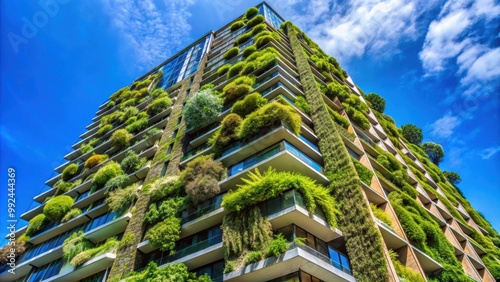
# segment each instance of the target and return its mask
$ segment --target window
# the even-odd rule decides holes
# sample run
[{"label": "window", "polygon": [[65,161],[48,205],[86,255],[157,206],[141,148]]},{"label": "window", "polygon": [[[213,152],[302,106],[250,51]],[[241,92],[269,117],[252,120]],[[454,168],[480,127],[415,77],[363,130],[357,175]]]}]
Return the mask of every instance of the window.
[{"label": "window", "polygon": [[180,116],[177,121],[177,125],[179,125],[180,124],[182,120],[182,116]]},{"label": "window", "polygon": [[178,130],[179,129],[175,129],[173,133],[171,138],[173,139],[177,136]]},{"label": "window", "polygon": [[189,88],[186,92],[185,97],[187,98],[188,97],[190,93],[190,89]]},{"label": "window", "polygon": [[171,153],[173,148],[173,143],[171,143],[168,147],[166,154],[167,154],[167,155]]},{"label": "window", "polygon": [[161,177],[165,176],[168,165],[170,160],[168,160],[164,163],[161,173],[160,177],[161,175]]}]

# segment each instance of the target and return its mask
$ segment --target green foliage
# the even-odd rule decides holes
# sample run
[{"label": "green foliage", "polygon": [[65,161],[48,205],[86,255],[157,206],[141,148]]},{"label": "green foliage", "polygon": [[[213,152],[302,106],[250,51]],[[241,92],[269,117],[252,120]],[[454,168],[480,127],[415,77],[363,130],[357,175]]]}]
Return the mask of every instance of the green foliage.
[{"label": "green foliage", "polygon": [[221,123],[221,128],[215,132],[215,133],[209,141],[212,145],[212,152],[217,156],[221,155],[229,146],[237,142],[238,138],[237,134],[239,130],[239,126],[241,125],[242,119],[239,115],[232,113],[225,117]]},{"label": "green foliage", "polygon": [[242,76],[237,78],[223,88],[222,95],[224,99],[224,104],[227,105],[231,104],[235,101],[244,96],[254,89],[252,86],[255,82],[255,78],[247,76]]},{"label": "green foliage", "polygon": [[[246,64],[244,61],[240,61],[230,67],[227,71],[227,79],[229,79],[239,74],[241,71],[246,65]],[[223,66],[218,70],[219,72],[221,68],[225,66]]]},{"label": "green foliage", "polygon": [[88,158],[85,163],[84,166],[86,169],[90,169],[94,167],[108,159],[108,156],[105,154],[97,154]]},{"label": "green foliage", "polygon": [[179,181],[179,177],[175,176],[170,176],[168,177],[163,177],[156,180],[146,185],[143,189],[144,193],[145,192],[150,196],[150,200],[153,202],[174,194],[178,194],[180,190],[183,186],[183,182]]},{"label": "green foliage", "polygon": [[266,23],[263,23],[259,24],[254,27],[253,26],[252,32],[251,30],[252,35],[256,35],[266,30],[267,30],[267,25]]},{"label": "green foliage", "polygon": [[97,130],[97,134],[98,136],[102,136],[104,135],[113,129],[113,126],[111,124],[107,124],[99,128],[98,132]]},{"label": "green foliage", "polygon": [[70,164],[63,170],[61,174],[61,178],[63,181],[67,181],[74,177],[78,173],[79,167],[77,164],[73,163],[71,164]]},{"label": "green foliage", "polygon": [[188,128],[194,128],[203,126],[211,122],[218,116],[219,116],[222,110],[222,102],[212,88],[196,92],[192,98],[188,100],[185,106],[184,111],[184,117],[186,124]]},{"label": "green foliage", "polygon": [[107,194],[112,191],[118,189],[124,188],[127,184],[128,183],[128,179],[127,175],[122,174],[117,176],[116,176],[107,181],[104,186],[105,194]]},{"label": "green foliage", "polygon": [[130,132],[126,129],[117,129],[112,135],[110,139],[111,141],[112,146],[117,147],[115,148],[122,149],[127,148],[130,144],[130,140],[132,139],[133,135],[129,133]]},{"label": "green foliage", "polygon": [[35,235],[42,230],[43,230],[48,222],[48,220],[44,214],[38,214],[30,220],[27,228],[25,234],[29,237],[33,237],[31,236]]},{"label": "green foliage", "polygon": [[425,142],[427,143],[422,143],[420,146],[424,151],[432,162],[436,165],[440,165],[439,164],[443,159],[445,154],[442,146],[436,143],[432,142]]},{"label": "green foliage", "polygon": [[162,112],[168,108],[172,105],[172,100],[167,96],[168,97],[163,97],[157,98],[148,106],[147,111],[151,116],[154,116]]},{"label": "green foliage", "polygon": [[359,111],[355,108],[350,106],[347,104],[343,103],[344,108],[349,117],[361,128],[364,130],[368,130],[370,127],[370,123],[368,119],[363,113]]},{"label": "green foliage", "polygon": [[245,260],[245,265],[246,265],[257,262],[261,260],[263,256],[262,251],[251,251],[247,256]]},{"label": "green foliage", "polygon": [[72,259],[71,258],[70,264],[75,267],[81,266],[83,264],[94,257],[105,253],[110,252],[117,248],[119,241],[115,238],[117,237],[112,237],[108,239],[104,242],[104,243],[97,247],[90,249],[88,249],[84,251],[79,253]]},{"label": "green foliage", "polygon": [[55,184],[57,185],[53,186],[57,188],[55,194],[55,196],[57,196],[65,193],[78,185],[82,183],[81,179],[78,180],[74,182],[75,183],[61,181]]},{"label": "green foliage", "polygon": [[131,85],[130,89],[132,90],[136,90],[146,88],[151,84],[152,80],[153,79],[145,79],[141,81],[136,81]]},{"label": "green foliage", "polygon": [[245,184],[239,185],[237,190],[228,192],[223,198],[221,206],[226,210],[230,212],[237,212],[242,211],[255,204],[277,197],[286,191],[291,189],[295,189],[300,192],[304,199],[305,204],[310,214],[313,214],[318,206],[324,213],[327,221],[333,229],[336,225],[336,211],[335,199],[331,196],[326,188],[318,184],[313,180],[300,174],[292,172],[277,172],[270,169],[263,174],[257,170],[248,174],[249,179],[243,179]]},{"label": "green foliage", "polygon": [[392,226],[392,221],[385,211],[375,205],[376,204],[370,203],[370,206],[373,213],[375,217],[387,224],[387,225]]},{"label": "green foliage", "polygon": [[94,184],[98,186],[102,186],[106,184],[108,181],[117,176],[124,174],[124,173],[119,164],[113,161],[110,161],[104,166],[99,169],[96,173],[92,182]]},{"label": "green foliage", "polygon": [[365,115],[369,113],[369,109],[367,105],[361,101],[361,100],[358,96],[354,94],[350,94],[348,98],[344,100],[344,104],[347,104],[351,106]]},{"label": "green foliage", "polygon": [[243,50],[242,55],[245,59],[247,57],[256,51],[257,51],[257,50],[256,46],[252,45],[251,45],[247,47]]},{"label": "green foliage", "polygon": [[130,118],[137,115],[139,113],[139,109],[131,106],[124,109],[122,114],[119,117],[120,122],[122,122],[122,123],[126,121]]},{"label": "green foliage", "polygon": [[343,116],[336,111],[332,109],[329,107],[327,107],[328,111],[330,115],[333,120],[334,121],[343,128],[346,129],[348,128],[350,123],[349,123],[348,119]]},{"label": "green foliage", "polygon": [[248,8],[244,15],[244,16],[246,19],[250,19],[254,16],[258,14],[259,11],[258,8],[254,7],[249,7],[251,8]]},{"label": "green foliage", "polygon": [[151,224],[159,223],[162,219],[171,217],[175,217],[184,206],[185,204],[185,198],[175,196],[177,197],[171,197],[164,201],[158,206],[157,204],[151,204],[144,218],[144,221]]},{"label": "green foliage", "polygon": [[412,124],[406,124],[408,125],[403,125],[401,128],[401,132],[404,138],[409,142],[413,144],[418,145],[420,144],[423,138],[422,130],[418,127]]},{"label": "green foliage", "polygon": [[244,26],[245,26],[245,23],[244,22],[240,20],[241,21],[237,21],[232,24],[230,28],[231,31],[235,31]]},{"label": "green foliage", "polygon": [[[252,31],[245,33],[239,36],[235,41],[235,45],[240,45],[244,43],[249,40],[252,35]],[[234,47],[232,48],[236,48],[238,47]],[[239,53],[239,48],[238,51]]]},{"label": "green foliage", "polygon": [[211,83],[207,84],[205,84],[202,86],[201,87],[199,90],[203,90],[216,88],[215,87],[215,85]]},{"label": "green foliage", "polygon": [[306,114],[310,115],[311,111],[310,106],[306,99],[302,96],[298,96],[295,101],[295,103],[296,107]]},{"label": "green foliage", "polygon": [[246,95],[244,99],[235,102],[232,107],[231,112],[232,113],[236,114],[242,117],[244,117],[267,104],[267,99],[263,98],[261,94],[257,92]]},{"label": "green foliage", "polygon": [[128,208],[137,197],[137,190],[139,184],[135,183],[123,189],[118,189],[111,191],[105,201],[108,204],[110,211],[117,212],[124,209]]},{"label": "green foliage", "polygon": [[[277,50],[273,47],[267,47],[267,48],[257,51],[248,56],[244,61],[245,65],[241,70],[240,74],[245,75],[255,71],[255,75],[259,75],[261,74],[271,67],[277,64],[278,60],[280,56]],[[258,39],[259,37],[267,33],[264,31],[255,36],[254,40]],[[258,49],[260,47],[257,45]]]},{"label": "green foliage", "polygon": [[67,222],[68,221],[80,215],[81,215],[82,211],[78,208],[74,208],[72,209],[66,213],[66,215],[61,219],[61,223]]},{"label": "green foliage", "polygon": [[239,54],[240,50],[238,47],[233,47],[229,49],[223,54],[223,58],[227,60],[232,59],[234,57]]},{"label": "green foliage", "polygon": [[135,234],[133,233],[126,233],[122,238],[120,241],[118,245],[118,249],[121,250],[122,250],[128,247],[129,246],[133,245],[135,240]]},{"label": "green foliage", "polygon": [[218,68],[217,73],[219,77],[227,73],[230,68],[231,68],[231,64],[225,64]]},{"label": "green foliage", "polygon": [[168,217],[161,222],[149,229],[146,235],[146,239],[150,241],[151,245],[156,248],[158,248],[163,251],[172,251],[175,247],[175,242],[180,238],[181,228],[181,222],[180,218],[172,217]]},{"label": "green foliage", "polygon": [[214,161],[211,155],[207,155],[203,156],[200,156],[189,162],[182,173],[181,178],[184,183],[185,191],[190,197],[194,204],[200,203],[212,198],[220,193],[220,187],[218,183],[226,174],[226,171],[223,165],[219,161]]},{"label": "green foliage", "polygon": [[153,136],[161,132],[161,130],[157,128],[153,128],[151,129],[147,132],[147,133],[143,135],[142,140],[144,140],[148,139]]},{"label": "green foliage", "polygon": [[336,98],[337,96],[340,101],[344,101],[349,98],[350,94],[350,90],[349,90],[348,86],[340,84],[341,83],[336,82],[332,82],[327,84],[326,91],[324,94],[331,99]]},{"label": "green foliage", "polygon": [[120,165],[122,170],[126,173],[131,173],[137,170],[142,167],[143,167],[146,162],[146,158],[140,158],[135,151],[131,150],[130,150],[126,152],[126,157],[122,160]]},{"label": "green foliage", "polygon": [[66,214],[66,213],[70,211],[73,205],[74,201],[70,196],[64,195],[59,196],[55,197],[46,203],[43,209],[43,213],[49,221],[60,221]]},{"label": "green foliage", "polygon": [[168,94],[165,90],[161,88],[158,88],[156,89],[152,92],[150,96],[152,97],[150,98],[157,98],[164,97],[168,96]]},{"label": "green foliage", "polygon": [[263,15],[257,15],[247,22],[247,28],[251,28],[259,24],[264,22],[264,20],[265,20]]},{"label": "green foliage", "polygon": [[372,109],[373,109],[381,113],[382,113],[386,110],[385,109],[386,102],[384,98],[380,96],[375,93],[371,93],[367,95],[366,94],[365,99],[370,102]]},{"label": "green foliage", "polygon": [[260,251],[266,248],[272,239],[272,227],[268,220],[263,217],[258,207],[254,207],[252,208],[243,210],[239,212],[231,212],[224,217],[222,225],[222,238],[224,247],[225,259],[227,261],[233,258],[240,258],[240,255],[250,251]]},{"label": "green foliage", "polygon": [[188,269],[186,265],[182,263],[171,264],[167,264],[159,268],[157,266],[155,262],[150,262],[144,270],[138,273],[130,273],[129,276],[124,279],[125,282],[151,282],[164,281],[187,282],[208,282],[212,280],[205,274],[199,277],[196,277],[196,274],[188,272]]},{"label": "green foliage", "polygon": [[246,117],[241,125],[238,135],[240,139],[245,140],[259,133],[262,129],[271,128],[278,125],[283,122],[289,129],[297,135],[300,133],[301,119],[300,115],[294,110],[294,108],[288,105],[284,105],[277,102],[272,102],[258,109]]},{"label": "green foliage", "polygon": [[269,243],[269,246],[266,253],[266,257],[279,257],[282,253],[286,252],[288,248],[288,244],[287,242],[281,233],[277,235],[276,234],[273,240]]},{"label": "green foliage", "polygon": [[88,144],[82,143],[80,147],[80,150],[82,154],[88,153],[89,152],[93,150],[94,149],[93,146],[92,146]]},{"label": "green foliage", "polygon": [[398,255],[393,250],[389,250],[390,257],[398,275],[399,276],[407,281],[416,282],[425,282],[425,280],[419,272],[412,269],[407,266],[404,265],[397,259]]},{"label": "green foliage", "polygon": [[372,177],[373,177],[373,172],[358,161],[357,160],[353,158],[352,160],[355,167],[357,173],[361,181],[362,181],[368,185],[370,185]]},{"label": "green foliage", "polygon": [[68,262],[72,260],[75,256],[87,250],[92,248],[92,243],[87,239],[83,236],[82,237],[83,231],[73,232],[68,238],[67,237],[63,243],[63,257],[64,261]]}]

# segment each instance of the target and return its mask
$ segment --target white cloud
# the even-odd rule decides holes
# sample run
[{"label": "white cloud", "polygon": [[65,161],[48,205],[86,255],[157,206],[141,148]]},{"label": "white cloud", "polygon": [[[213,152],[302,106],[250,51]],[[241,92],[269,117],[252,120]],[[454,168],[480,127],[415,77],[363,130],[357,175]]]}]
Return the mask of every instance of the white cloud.
[{"label": "white cloud", "polygon": [[494,90],[491,84],[496,84],[500,74],[500,47],[490,47],[496,44],[493,41],[496,36],[495,31],[496,25],[495,21],[500,15],[500,5],[492,0],[448,0],[443,7],[439,15],[429,26],[423,47],[419,55],[422,65],[427,76],[437,75],[445,71],[453,73],[460,78],[460,89],[463,96],[480,95],[490,95]]},{"label": "white cloud", "polygon": [[129,48],[133,50],[137,67],[141,70],[147,70],[157,65],[168,58],[187,44],[191,42],[189,32],[191,28],[186,20],[191,16],[187,9],[195,2],[191,0],[186,1],[180,0],[166,1],[162,2],[159,0],[137,0],[133,1],[125,0],[103,0],[104,7],[118,33],[123,37],[124,43]]},{"label": "white cloud", "polygon": [[480,152],[480,155],[483,160],[485,160],[489,159],[498,152],[500,152],[500,146],[495,146],[497,147],[492,147],[484,149]]},{"label": "white cloud", "polygon": [[436,5],[436,1],[373,0],[369,1],[360,0],[342,1],[315,0],[310,1],[290,0],[286,1],[280,1],[276,3],[283,11],[283,16],[290,19],[300,27],[328,53],[336,57],[342,62],[346,61],[353,57],[361,57],[366,54],[384,58],[388,58],[400,52],[399,47],[402,42],[409,40],[416,40],[420,33],[418,19],[427,11]]},{"label": "white cloud", "polygon": [[437,120],[430,126],[431,128],[431,134],[436,137],[441,138],[446,138],[450,137],[453,133],[453,130],[461,123],[461,119],[456,116],[454,116],[449,113],[446,114],[446,115],[441,118]]}]

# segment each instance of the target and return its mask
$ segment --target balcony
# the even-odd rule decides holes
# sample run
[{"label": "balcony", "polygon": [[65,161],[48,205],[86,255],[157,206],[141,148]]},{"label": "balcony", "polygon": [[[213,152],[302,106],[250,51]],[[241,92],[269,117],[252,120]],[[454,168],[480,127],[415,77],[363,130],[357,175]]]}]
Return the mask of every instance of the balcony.
[{"label": "balcony", "polygon": [[242,282],[265,281],[273,278],[277,278],[294,271],[300,270],[314,274],[314,276],[324,281],[334,282],[341,281],[356,281],[348,269],[343,268],[326,256],[309,247],[292,243],[287,251],[278,257],[271,257],[252,264],[248,265],[241,269],[228,273],[224,274],[224,281],[233,282]]},{"label": "balcony", "polygon": [[440,264],[428,255],[414,246],[410,245],[414,252],[422,268],[426,274],[429,274],[434,272],[443,268]]},{"label": "balcony", "polygon": [[116,257],[116,254],[109,252],[93,258],[82,265],[76,268],[64,272],[43,281],[44,282],[59,282],[74,281],[78,281],[85,278],[105,270],[109,268],[112,264]]},{"label": "balcony", "polygon": [[376,218],[375,218],[382,236],[387,247],[391,249],[396,250],[404,246],[408,245],[408,243],[404,238],[397,234],[393,227],[386,224],[380,220]]},{"label": "balcony", "polygon": [[283,141],[267,149],[260,152],[255,155],[228,168],[228,177],[218,183],[223,191],[233,188],[236,184],[241,183],[241,178],[249,171],[256,169],[260,170],[262,172],[266,170],[267,168],[272,167],[278,171],[295,171],[316,180],[319,183],[325,185],[329,183],[329,181],[323,173],[322,167],[308,156],[286,141]]}]

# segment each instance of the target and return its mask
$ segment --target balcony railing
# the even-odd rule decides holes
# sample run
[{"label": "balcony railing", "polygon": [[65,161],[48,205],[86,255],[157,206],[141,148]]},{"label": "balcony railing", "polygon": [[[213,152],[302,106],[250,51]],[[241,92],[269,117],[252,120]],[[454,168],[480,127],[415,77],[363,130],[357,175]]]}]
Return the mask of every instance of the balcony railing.
[{"label": "balcony railing", "polygon": [[314,249],[305,245],[299,244],[295,243],[297,242],[292,242],[290,245],[289,249],[298,248],[319,259],[327,263],[344,272],[350,275],[352,275],[351,270],[348,268],[332,260],[327,256],[323,254],[320,253]]},{"label": "balcony railing", "polygon": [[183,214],[181,218],[181,224],[183,224],[196,219],[202,216],[220,208],[221,206],[223,194],[221,194],[204,203],[201,204],[196,207],[196,210],[192,211],[186,210]]},{"label": "balcony railing", "polygon": [[282,141],[269,149],[263,152],[251,157],[228,168],[228,177],[247,169],[255,164],[267,159],[283,151],[287,151],[301,160],[318,172],[322,172],[322,166],[317,163],[305,154],[286,141]]},{"label": "balcony railing", "polygon": [[222,233],[212,237],[192,245],[177,251],[174,254],[166,256],[162,256],[159,258],[154,260],[158,265],[162,265],[166,263],[172,262],[179,259],[210,247],[222,242]]}]

